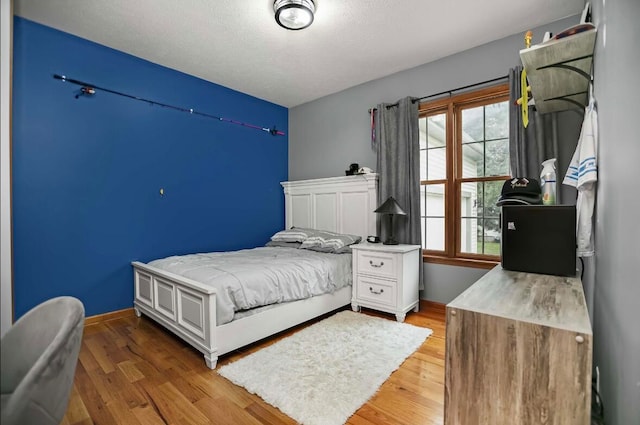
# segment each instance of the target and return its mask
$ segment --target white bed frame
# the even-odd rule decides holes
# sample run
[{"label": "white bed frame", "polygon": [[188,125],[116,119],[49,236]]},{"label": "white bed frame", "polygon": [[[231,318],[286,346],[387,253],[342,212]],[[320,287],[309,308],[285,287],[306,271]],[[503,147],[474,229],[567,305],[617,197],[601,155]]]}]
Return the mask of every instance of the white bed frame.
[{"label": "white bed frame", "polygon": [[[217,326],[216,321],[216,289],[192,280],[161,270],[135,260],[132,264],[134,269],[134,309],[138,317],[144,314],[165,327],[203,353],[207,366],[212,369],[216,367],[218,356],[349,304],[351,300],[351,286],[345,287],[333,293],[284,304]],[[281,182],[285,195],[286,227],[298,226],[366,236],[375,234],[375,216],[373,212],[377,205],[376,185],[377,174],[360,175],[289,182]]]}]

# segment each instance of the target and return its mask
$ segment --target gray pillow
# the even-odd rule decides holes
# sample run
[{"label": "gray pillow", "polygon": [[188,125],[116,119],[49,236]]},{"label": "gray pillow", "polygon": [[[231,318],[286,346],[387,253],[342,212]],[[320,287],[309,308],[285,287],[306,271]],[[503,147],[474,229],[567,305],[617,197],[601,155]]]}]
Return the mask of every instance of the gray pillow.
[{"label": "gray pillow", "polygon": [[327,253],[340,254],[344,254],[351,253],[352,251],[351,245],[349,245],[337,250],[334,250],[336,249],[330,247],[314,246],[305,247],[304,249],[318,252]]},{"label": "gray pillow", "polygon": [[300,248],[304,249],[308,249],[321,252],[340,253],[346,253],[351,251],[349,245],[361,242],[361,237],[356,235],[342,234],[325,231],[316,231],[316,234],[312,235],[302,242]]},{"label": "gray pillow", "polygon": [[297,248],[295,249],[300,248],[301,244],[301,242],[292,242],[274,241],[270,241],[265,244],[265,246],[270,247],[282,247]]},{"label": "gray pillow", "polygon": [[310,229],[293,227],[293,228],[280,231],[274,234],[271,238],[272,241],[285,242],[303,242],[310,236],[314,235],[318,230]]}]

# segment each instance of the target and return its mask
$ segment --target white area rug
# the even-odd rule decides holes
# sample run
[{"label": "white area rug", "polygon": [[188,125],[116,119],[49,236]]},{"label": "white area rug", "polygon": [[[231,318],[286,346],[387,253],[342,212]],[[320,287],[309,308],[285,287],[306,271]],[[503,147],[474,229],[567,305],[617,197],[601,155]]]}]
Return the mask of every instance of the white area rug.
[{"label": "white area rug", "polygon": [[295,420],[306,425],[343,425],[349,417],[376,392],[379,387],[402,362],[417,349],[432,332],[428,329],[348,311],[342,311],[295,334],[219,369],[218,373],[238,385],[257,395]]}]

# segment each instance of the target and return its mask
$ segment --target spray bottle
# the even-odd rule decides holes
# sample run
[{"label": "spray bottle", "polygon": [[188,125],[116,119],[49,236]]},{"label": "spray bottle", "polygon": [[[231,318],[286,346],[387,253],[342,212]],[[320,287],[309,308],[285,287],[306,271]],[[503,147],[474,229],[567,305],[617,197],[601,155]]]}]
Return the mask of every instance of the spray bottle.
[{"label": "spray bottle", "polygon": [[544,205],[554,205],[556,202],[556,158],[552,158],[542,162],[541,182],[542,200]]}]

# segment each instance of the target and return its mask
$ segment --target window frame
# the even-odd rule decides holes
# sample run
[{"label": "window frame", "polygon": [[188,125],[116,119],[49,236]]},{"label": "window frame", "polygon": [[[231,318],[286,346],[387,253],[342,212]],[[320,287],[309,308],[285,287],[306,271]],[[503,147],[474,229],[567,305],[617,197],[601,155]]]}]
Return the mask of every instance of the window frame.
[{"label": "window frame", "polygon": [[446,179],[421,180],[420,185],[444,184],[444,201],[445,227],[444,250],[434,250],[422,249],[423,262],[463,266],[467,266],[490,269],[500,262],[499,256],[461,252],[461,204],[460,195],[463,183],[472,183],[488,181],[503,181],[512,178],[508,175],[498,176],[462,177],[463,169],[462,118],[462,110],[494,103],[509,101],[509,85],[504,83],[436,100],[421,102],[419,106],[419,117],[424,118],[442,113],[446,113],[446,167]]}]

